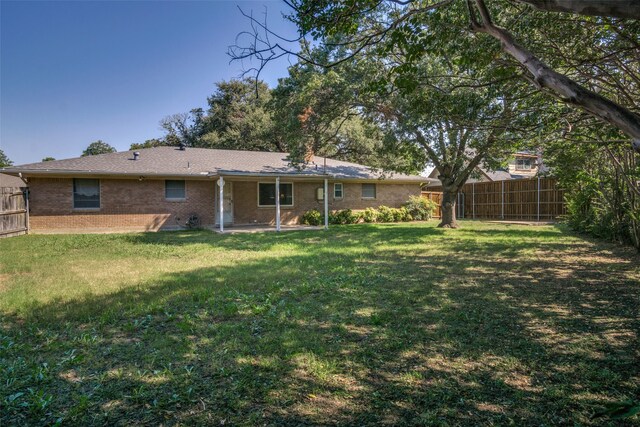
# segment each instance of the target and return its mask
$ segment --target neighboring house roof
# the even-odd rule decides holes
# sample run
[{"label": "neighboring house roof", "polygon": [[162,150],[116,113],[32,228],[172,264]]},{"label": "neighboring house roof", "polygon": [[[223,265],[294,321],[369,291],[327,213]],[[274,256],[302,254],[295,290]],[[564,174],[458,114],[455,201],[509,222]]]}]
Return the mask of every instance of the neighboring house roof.
[{"label": "neighboring house roof", "polygon": [[4,169],[3,172],[16,174],[21,171],[25,176],[48,175],[119,175],[185,177],[244,176],[271,176],[328,177],[340,179],[369,180],[386,179],[425,182],[430,180],[426,177],[393,173],[384,173],[363,165],[330,159],[326,159],[326,172],[324,168],[325,159],[321,157],[314,157],[313,162],[301,170],[291,166],[288,153],[282,153],[196,148],[187,148],[183,150],[176,147],[157,147],[137,150],[139,154],[138,160],[134,160],[134,151],[128,151],[22,165]]},{"label": "neighboring house roof", "polygon": [[[491,171],[485,168],[479,166],[475,169],[487,178],[488,181],[499,181],[517,179],[530,178],[531,174],[524,174],[512,173],[507,170],[499,169],[501,170]],[[528,151],[519,151],[514,154],[514,158],[522,157],[531,158],[536,158],[541,162],[541,157]],[[429,174],[429,178],[437,179],[439,174],[436,168]],[[546,172],[548,169],[543,165],[535,172],[541,173]],[[469,178],[466,183],[479,182],[483,181],[473,178]],[[441,182],[430,184],[433,186],[441,185]]]},{"label": "neighboring house roof", "polygon": [[490,171],[483,168],[480,168],[481,172],[485,175],[487,176],[490,181],[496,181],[509,180],[515,178],[512,174],[507,171],[503,170]]},{"label": "neighboring house roof", "polygon": [[0,173],[0,188],[3,187],[26,187],[27,185],[22,179],[16,176],[9,175]]},{"label": "neighboring house roof", "polygon": [[[512,179],[512,175],[507,171],[502,170],[492,171],[487,170],[481,167],[477,167],[476,169],[485,176],[489,181],[506,180]],[[428,177],[430,178],[438,180],[439,172],[435,168]],[[480,180],[472,178],[468,178],[467,182],[477,182]]]}]

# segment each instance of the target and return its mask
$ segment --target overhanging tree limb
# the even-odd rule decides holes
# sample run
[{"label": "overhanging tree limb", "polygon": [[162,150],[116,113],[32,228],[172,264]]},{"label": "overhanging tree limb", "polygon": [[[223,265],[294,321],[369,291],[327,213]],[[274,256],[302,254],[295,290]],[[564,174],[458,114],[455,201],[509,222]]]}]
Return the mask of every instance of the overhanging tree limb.
[{"label": "overhanging tree limb", "polygon": [[495,25],[492,21],[484,0],[474,0],[480,17],[478,20],[472,7],[470,7],[470,19],[472,31],[487,34],[500,41],[502,50],[519,62],[531,75],[536,84],[540,87],[546,89],[552,94],[567,103],[578,107],[599,119],[614,126],[632,138],[632,147],[640,153],[640,116],[628,109],[584,87],[562,74],[549,67],[532,53],[518,43],[508,31]]},{"label": "overhanging tree limb", "polygon": [[604,16],[622,18],[640,19],[640,3],[636,0],[618,0],[614,1],[606,0],[516,0],[519,2],[529,4],[541,10],[555,12],[565,12],[591,16]]}]

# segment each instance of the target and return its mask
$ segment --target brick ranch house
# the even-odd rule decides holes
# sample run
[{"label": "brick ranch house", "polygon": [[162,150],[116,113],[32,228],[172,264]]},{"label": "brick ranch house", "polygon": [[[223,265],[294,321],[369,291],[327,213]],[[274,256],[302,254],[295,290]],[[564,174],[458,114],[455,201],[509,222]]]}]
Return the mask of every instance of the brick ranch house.
[{"label": "brick ranch house", "polygon": [[[398,208],[412,196],[421,194],[421,187],[429,178],[399,174],[384,175],[363,165],[316,157],[302,169],[293,168],[286,153],[257,152],[176,147],[158,147],[153,148],[30,164],[6,168],[1,172],[23,178],[29,186],[30,226],[31,231],[85,231],[111,229],[145,230],[174,229],[182,227],[192,215],[196,215],[203,227],[219,226],[221,216],[224,226],[262,224],[276,225],[298,223],[300,216],[310,209],[326,211],[345,209],[359,210],[382,205]],[[329,197],[323,197],[326,188]]]}]

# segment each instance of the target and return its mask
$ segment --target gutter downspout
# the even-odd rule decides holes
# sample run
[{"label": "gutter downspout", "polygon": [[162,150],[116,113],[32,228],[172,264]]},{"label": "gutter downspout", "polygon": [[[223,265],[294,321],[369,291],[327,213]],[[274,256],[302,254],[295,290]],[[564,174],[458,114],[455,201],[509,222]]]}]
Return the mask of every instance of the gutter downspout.
[{"label": "gutter downspout", "polygon": [[324,230],[328,230],[328,180],[326,177],[324,180]]},{"label": "gutter downspout", "polygon": [[21,180],[25,183],[26,187],[24,194],[25,200],[25,210],[26,208],[25,223],[26,233],[29,234],[30,232],[30,219],[29,198],[30,197],[27,179],[23,178],[22,173],[17,174]]},{"label": "gutter downspout", "polygon": [[224,179],[221,175],[218,181],[219,189],[219,229],[220,233],[224,233],[224,199],[223,201],[224,195]]}]

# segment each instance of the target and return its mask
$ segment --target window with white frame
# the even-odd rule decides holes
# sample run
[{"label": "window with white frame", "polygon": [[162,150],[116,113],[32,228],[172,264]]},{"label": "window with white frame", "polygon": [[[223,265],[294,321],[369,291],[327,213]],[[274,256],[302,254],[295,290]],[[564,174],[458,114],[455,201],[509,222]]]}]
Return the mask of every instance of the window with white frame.
[{"label": "window with white frame", "polygon": [[362,185],[362,198],[371,199],[375,199],[376,197],[376,184],[364,183]]},{"label": "window with white frame", "polygon": [[516,161],[516,170],[531,170],[532,168],[532,163],[530,158],[517,158]]},{"label": "window with white frame", "polygon": [[341,199],[344,197],[343,188],[343,184],[341,183],[334,183],[334,198],[337,199]]},{"label": "window with white frame", "polygon": [[100,209],[100,179],[73,179],[73,209]]},{"label": "window with white frame", "polygon": [[184,200],[186,197],[186,186],[184,180],[165,180],[165,198],[168,200]]},{"label": "window with white frame", "polygon": [[[258,206],[263,207],[272,206],[276,205],[276,183],[258,183]],[[293,183],[280,183],[279,189],[280,203],[281,206],[293,206]]]}]

